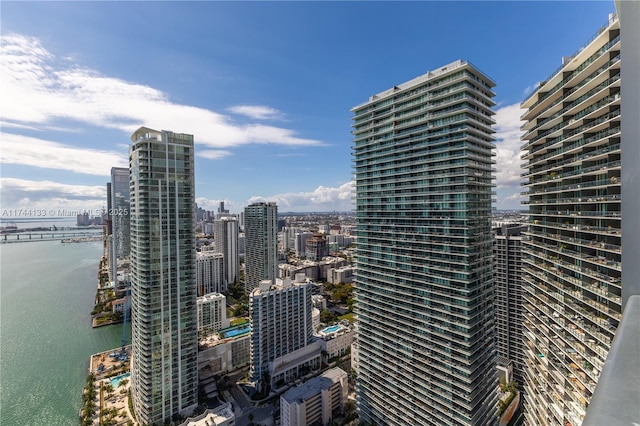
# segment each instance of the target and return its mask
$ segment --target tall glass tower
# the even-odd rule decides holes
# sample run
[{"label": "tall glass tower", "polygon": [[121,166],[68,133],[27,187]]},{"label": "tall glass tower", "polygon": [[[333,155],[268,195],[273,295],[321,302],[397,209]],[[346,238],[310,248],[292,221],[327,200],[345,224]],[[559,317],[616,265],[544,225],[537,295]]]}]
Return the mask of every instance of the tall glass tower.
[{"label": "tall glass tower", "polygon": [[492,102],[494,82],[468,62],[460,60],[370,97],[368,101],[353,108],[353,147],[356,189],[357,235],[356,311],[359,323],[359,369],[356,389],[359,417],[367,423],[390,425],[492,425],[496,419],[496,391],[492,265],[491,219],[493,160]]},{"label": "tall glass tower", "polygon": [[161,424],[178,414],[189,414],[197,405],[197,321],[195,271],[194,219],[193,215],[194,195],[194,151],[193,136],[141,127],[133,135],[130,149],[131,243],[132,331],[132,398],[136,417],[140,424]]},{"label": "tall glass tower", "polygon": [[258,286],[262,280],[271,280],[274,285],[277,274],[277,204],[273,202],[265,203],[263,202],[251,204],[245,208],[244,214],[245,226],[245,252],[245,290],[249,293]]}]

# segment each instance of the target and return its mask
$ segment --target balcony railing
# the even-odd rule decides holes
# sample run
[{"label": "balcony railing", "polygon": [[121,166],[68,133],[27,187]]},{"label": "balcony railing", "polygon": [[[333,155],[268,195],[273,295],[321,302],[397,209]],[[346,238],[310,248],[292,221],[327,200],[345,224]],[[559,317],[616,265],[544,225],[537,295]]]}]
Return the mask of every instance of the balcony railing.
[{"label": "balcony railing", "polygon": [[633,295],[627,302],[622,319],[611,347],[582,425],[587,426],[614,425],[632,425],[640,423],[640,366],[640,357],[637,350],[640,346],[640,295]]}]

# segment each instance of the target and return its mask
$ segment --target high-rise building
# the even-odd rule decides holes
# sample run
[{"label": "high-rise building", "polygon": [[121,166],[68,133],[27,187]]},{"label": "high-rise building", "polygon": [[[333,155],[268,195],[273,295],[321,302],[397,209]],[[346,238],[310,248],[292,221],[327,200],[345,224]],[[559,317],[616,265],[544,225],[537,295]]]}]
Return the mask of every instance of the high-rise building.
[{"label": "high-rise building", "polygon": [[269,280],[274,283],[277,276],[277,207],[276,203],[270,202],[268,203],[255,203],[245,207],[244,213],[245,227],[245,288],[248,294],[259,285],[262,280]]},{"label": "high-rise building", "polygon": [[236,216],[225,216],[225,212],[223,216],[219,216],[214,222],[214,250],[223,255],[224,267],[224,283],[225,287],[223,291],[226,291],[227,287],[235,282],[239,279],[239,261],[238,242],[239,228]]},{"label": "high-rise building", "polygon": [[130,207],[129,168],[123,168],[111,167],[111,207],[108,212],[111,222],[113,240],[112,243],[112,259],[114,275],[113,280],[117,280],[117,258],[128,258],[130,249]]},{"label": "high-rise building", "polygon": [[353,147],[355,174],[357,230],[356,310],[359,323],[358,348],[357,410],[363,422],[390,425],[492,425],[496,418],[496,390],[492,264],[491,215],[493,167],[493,81],[467,61],[459,60],[370,97],[368,101],[353,108]]},{"label": "high-rise building", "polygon": [[178,414],[189,414],[197,405],[197,329],[195,271],[195,228],[193,211],[194,201],[194,144],[192,135],[161,131],[141,127],[131,137],[130,157],[131,247],[132,348],[131,378],[133,409],[140,424],[161,424]]},{"label": "high-rise building", "polygon": [[226,291],[226,287],[224,277],[224,258],[222,254],[214,251],[204,251],[196,253],[196,280],[197,296],[202,296],[209,293],[219,293]]},{"label": "high-rise building", "polygon": [[[313,338],[312,317],[311,284],[307,282],[292,282],[288,279],[273,285],[269,280],[262,281],[257,288],[252,291],[249,300],[251,331],[251,356],[250,379],[261,387],[264,383],[265,373],[274,379],[274,367],[276,359],[301,349],[310,344]],[[319,360],[320,353],[319,348],[313,358]],[[296,374],[290,373],[291,377],[295,378]]]},{"label": "high-rise building", "polygon": [[520,390],[523,386],[524,354],[522,339],[522,323],[523,319],[522,294],[522,232],[526,230],[526,226],[518,223],[511,223],[502,225],[493,229],[494,239],[493,243],[494,263],[495,300],[495,324],[498,361],[498,368],[504,371],[509,380],[515,380]]},{"label": "high-rise building", "polygon": [[526,423],[538,425],[580,425],[593,393],[621,316],[621,236],[620,25],[613,15],[588,43],[571,56],[562,59],[562,66],[550,76],[522,103],[523,115],[525,173],[529,210],[529,229],[523,242],[524,322],[526,377],[525,391],[527,395],[525,409]]}]

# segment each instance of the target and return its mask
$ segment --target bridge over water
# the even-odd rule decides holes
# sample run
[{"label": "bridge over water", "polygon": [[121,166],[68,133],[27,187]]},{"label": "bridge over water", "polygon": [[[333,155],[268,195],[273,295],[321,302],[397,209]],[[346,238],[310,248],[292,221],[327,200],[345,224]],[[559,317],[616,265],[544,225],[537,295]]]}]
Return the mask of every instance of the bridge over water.
[{"label": "bridge over water", "polygon": [[73,230],[51,231],[27,231],[11,233],[7,233],[0,235],[0,243],[15,243],[22,242],[45,241],[51,241],[75,238],[94,237],[99,237],[103,234],[101,229],[93,229],[91,230]]}]

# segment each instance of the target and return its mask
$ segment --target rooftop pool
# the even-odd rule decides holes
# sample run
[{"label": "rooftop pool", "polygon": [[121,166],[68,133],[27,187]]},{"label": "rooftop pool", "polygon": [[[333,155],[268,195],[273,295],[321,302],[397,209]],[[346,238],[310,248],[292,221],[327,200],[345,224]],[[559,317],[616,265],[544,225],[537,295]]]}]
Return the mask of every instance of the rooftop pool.
[{"label": "rooftop pool", "polygon": [[332,325],[334,326],[327,327],[322,330],[322,333],[328,334],[333,333],[339,330],[340,330],[341,326],[339,325]]},{"label": "rooftop pool", "polygon": [[247,333],[251,330],[250,324],[248,324],[241,327],[233,328],[228,330],[221,333],[223,338],[228,338],[237,336],[243,334]]}]

